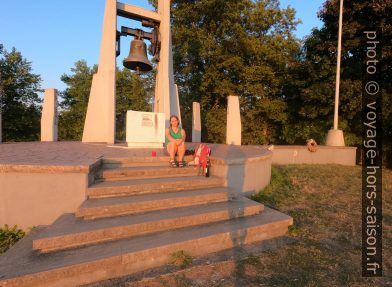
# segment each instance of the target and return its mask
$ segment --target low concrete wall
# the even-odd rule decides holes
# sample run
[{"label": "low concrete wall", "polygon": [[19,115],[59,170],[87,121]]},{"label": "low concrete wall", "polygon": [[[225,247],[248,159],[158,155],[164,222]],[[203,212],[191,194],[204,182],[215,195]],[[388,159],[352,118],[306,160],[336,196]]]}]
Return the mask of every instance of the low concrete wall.
[{"label": "low concrete wall", "polygon": [[265,154],[258,157],[234,160],[227,160],[217,159],[213,157],[211,159],[211,175],[222,177],[226,179],[227,185],[229,187],[248,196],[258,192],[269,184],[271,177],[271,173],[272,153],[268,151]]},{"label": "low concrete wall", "polygon": [[86,188],[88,184],[88,173],[37,173],[15,172],[7,172],[5,173],[0,173],[0,226],[7,224],[10,226],[16,225],[25,230],[34,226],[51,224],[54,221],[63,213],[73,213],[77,208],[86,198]]},{"label": "low concrete wall", "polygon": [[317,152],[310,152],[306,146],[272,146],[269,148],[272,152],[272,164],[288,165],[289,164],[337,164],[351,166],[356,166],[356,147],[339,147],[319,146]]}]

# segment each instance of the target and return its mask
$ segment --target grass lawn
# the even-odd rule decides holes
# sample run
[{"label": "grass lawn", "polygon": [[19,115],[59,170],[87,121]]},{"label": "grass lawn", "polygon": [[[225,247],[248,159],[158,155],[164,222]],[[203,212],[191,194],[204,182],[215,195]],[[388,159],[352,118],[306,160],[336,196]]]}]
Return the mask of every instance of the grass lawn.
[{"label": "grass lawn", "polygon": [[383,170],[383,261],[384,277],[377,279],[365,279],[361,277],[361,167],[349,167],[333,165],[315,165],[309,166],[300,165],[296,166],[275,166],[272,170],[272,182],[268,187],[253,198],[292,216],[295,224],[289,229],[289,234],[297,239],[297,242],[275,251],[263,253],[260,257],[259,263],[253,264],[258,271],[253,278],[247,278],[249,283],[266,284],[263,286],[392,286],[392,197],[392,170]]}]

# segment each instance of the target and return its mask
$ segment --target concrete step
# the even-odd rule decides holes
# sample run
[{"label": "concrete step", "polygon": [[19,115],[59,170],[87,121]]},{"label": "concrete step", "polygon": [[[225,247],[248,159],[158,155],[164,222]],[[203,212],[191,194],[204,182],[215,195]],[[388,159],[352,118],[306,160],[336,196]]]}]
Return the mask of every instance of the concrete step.
[{"label": "concrete step", "polygon": [[[151,157],[153,156],[146,157],[142,157],[138,156],[138,157],[116,158],[103,158],[103,167],[106,168],[124,167],[147,166],[168,166],[169,164],[170,157],[168,156],[163,156]],[[185,156],[184,159],[185,161],[189,162],[193,160],[193,156]],[[176,160],[178,160],[178,157],[176,157]]]},{"label": "concrete step", "polygon": [[225,179],[217,177],[191,176],[193,177],[176,177],[166,178],[144,179],[137,179],[117,181],[108,181],[96,183],[87,189],[87,194],[89,198],[93,198],[112,197],[161,192],[171,192],[183,190],[189,190],[216,187],[220,187],[225,185]]},{"label": "concrete step", "polygon": [[292,218],[280,212],[266,208],[263,212],[257,215],[238,219],[164,232],[158,234],[151,234],[68,250],[46,254],[40,254],[31,248],[33,242],[39,235],[40,229],[34,230],[6,253],[0,257],[0,286],[26,286],[30,287],[41,286],[49,287],[54,286],[78,286],[103,280],[131,274],[166,264],[170,255],[174,252],[182,250],[196,257],[246,244],[270,239],[284,235],[287,231],[287,227],[292,224]]},{"label": "concrete step", "polygon": [[38,250],[44,253],[68,249],[72,248],[142,235],[157,232],[205,224],[258,214],[262,211],[263,205],[244,197],[240,197],[228,202],[216,203],[158,211],[141,214],[101,219],[89,221],[79,220],[72,214],[66,214],[61,217],[51,226],[43,232],[39,238],[33,241],[33,249]]},{"label": "concrete step", "polygon": [[130,167],[110,168],[106,168],[99,172],[98,177],[98,181],[104,181],[123,180],[132,179],[155,178],[171,177],[188,176],[197,176],[199,171],[198,167],[192,167],[192,166],[181,168],[172,168],[168,166],[145,166],[143,167]]},{"label": "concrete step", "polygon": [[235,195],[235,191],[224,187],[220,187],[218,188],[213,188],[190,190],[162,193],[134,195],[123,197],[117,197],[90,199],[84,202],[77,210],[75,216],[79,218],[91,219],[141,213],[152,211],[183,207],[187,207],[195,205],[205,204],[219,202],[224,202],[232,199]]}]

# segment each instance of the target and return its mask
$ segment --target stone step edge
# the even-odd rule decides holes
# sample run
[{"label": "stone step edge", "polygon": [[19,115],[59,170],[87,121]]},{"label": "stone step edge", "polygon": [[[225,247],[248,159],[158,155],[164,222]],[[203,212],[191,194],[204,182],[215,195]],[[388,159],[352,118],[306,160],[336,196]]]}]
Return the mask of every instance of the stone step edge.
[{"label": "stone step edge", "polygon": [[[87,194],[88,198],[95,198],[116,197],[134,195],[147,194],[165,192],[172,192],[186,190],[191,190],[203,188],[224,187],[227,185],[226,181],[222,178],[214,178],[216,179],[204,182],[200,182],[196,184],[187,185],[187,182],[180,181],[176,182],[164,182],[148,183],[140,185],[123,185],[117,186],[91,187],[87,188]],[[140,189],[140,186],[143,186],[143,189]],[[113,182],[120,182],[118,181],[110,181]]]},{"label": "stone step edge", "polygon": [[[121,157],[117,158],[113,157],[106,157],[102,159],[102,163],[105,164],[111,164],[132,163],[152,163],[161,162],[165,163],[166,161],[168,164],[170,157],[168,156],[161,156],[151,157],[153,156],[147,157],[149,156],[143,157],[138,157],[134,156],[136,157]],[[184,160],[188,161],[192,161],[194,157],[192,156],[186,156],[185,155]],[[176,160],[178,160],[178,157],[176,157]]]},{"label": "stone step edge", "polygon": [[[52,237],[36,240],[33,241],[33,249],[45,253],[74,248],[116,240],[171,230],[213,223],[243,217],[251,216],[260,213],[263,209],[263,205],[245,206],[241,211],[237,210],[223,210],[187,216],[179,218],[171,218],[152,222],[135,224],[131,224],[127,226],[118,226],[111,228],[107,228],[78,233]],[[193,222],[198,219],[198,222]]]},{"label": "stone step edge", "polygon": [[168,169],[164,169],[160,170],[159,169],[153,170],[149,170],[145,172],[140,172],[145,170],[141,168],[138,170],[126,170],[125,168],[111,169],[107,169],[102,171],[98,173],[96,177],[96,181],[110,181],[123,180],[157,178],[179,177],[190,176],[195,176],[199,175],[198,169],[188,168],[173,168],[169,167]]},{"label": "stone step edge", "polygon": [[105,217],[110,217],[113,211],[113,216],[143,213],[151,211],[163,210],[205,204],[231,201],[237,198],[241,195],[233,189],[225,187],[215,187],[211,188],[206,188],[190,190],[183,190],[172,192],[145,194],[114,197],[87,199],[76,209],[75,216],[79,218],[90,219],[99,218],[101,213]]},{"label": "stone step edge", "polygon": [[174,208],[187,207],[203,204],[223,202],[231,200],[237,196],[235,193],[228,191],[222,191],[217,193],[201,194],[193,196],[172,197],[164,199],[157,199],[141,202],[127,203],[108,205],[93,207],[79,207],[75,213],[76,218],[82,218],[86,220],[101,218],[143,213],[151,211],[165,210]]},{"label": "stone step edge", "polygon": [[171,174],[165,175],[158,175],[138,176],[128,176],[120,177],[100,178],[95,178],[94,183],[111,182],[118,181],[135,180],[150,179],[165,178],[180,177],[184,177],[195,176],[198,174],[196,173],[194,174],[183,174],[169,175]]},{"label": "stone step edge", "polygon": [[105,169],[124,168],[135,167],[165,167],[169,166],[169,163],[167,162],[141,162],[139,163],[106,163],[102,165],[102,168]]},{"label": "stone step edge", "polygon": [[[28,287],[37,286],[41,286],[44,281],[46,287],[57,286],[78,286],[132,274],[167,264],[169,256],[174,252],[183,250],[195,257],[200,257],[211,253],[233,248],[242,244],[247,244],[284,236],[287,232],[287,227],[293,224],[293,220],[290,216],[290,218],[261,225],[237,230],[236,234],[247,234],[246,240],[238,240],[236,245],[231,231],[215,234],[205,237],[184,241],[140,251],[127,253],[97,260],[49,270],[35,273],[14,278],[0,280],[0,286],[24,286]],[[141,264],[142,258],[147,258],[143,264]]]},{"label": "stone step edge", "polygon": [[169,164],[165,165],[167,164],[163,165],[156,165],[138,166],[140,165],[134,166],[129,166],[107,167],[102,167],[100,171],[99,172],[104,174],[107,173],[117,173],[122,171],[125,172],[138,172],[142,171],[149,172],[158,172],[163,171],[178,172],[191,170],[199,168],[197,167],[199,166],[192,165],[188,165],[181,168],[177,166],[178,167],[171,167]]}]

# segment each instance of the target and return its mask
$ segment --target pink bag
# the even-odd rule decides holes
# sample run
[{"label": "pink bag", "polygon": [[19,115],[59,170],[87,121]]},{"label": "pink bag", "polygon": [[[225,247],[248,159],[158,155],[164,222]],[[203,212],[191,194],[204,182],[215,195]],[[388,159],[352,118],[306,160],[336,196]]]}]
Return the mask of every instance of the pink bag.
[{"label": "pink bag", "polygon": [[203,174],[207,177],[209,177],[209,173],[210,161],[209,156],[210,158],[211,151],[209,147],[205,144],[201,144],[195,149],[194,160],[194,164],[198,166],[203,168],[202,173]]}]

